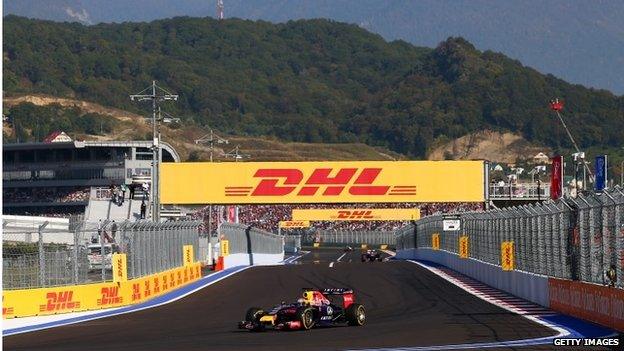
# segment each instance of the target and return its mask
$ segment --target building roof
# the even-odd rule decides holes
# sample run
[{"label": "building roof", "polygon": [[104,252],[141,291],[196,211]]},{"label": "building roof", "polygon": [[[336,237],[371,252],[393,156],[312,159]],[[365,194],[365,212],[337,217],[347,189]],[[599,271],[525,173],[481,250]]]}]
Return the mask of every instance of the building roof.
[{"label": "building roof", "polygon": [[[152,148],[153,143],[150,139],[145,141],[85,141],[51,142],[19,143],[3,144],[3,151],[27,150],[48,149],[52,148],[59,149],[67,149],[93,147],[107,147],[111,148],[118,147],[135,147]],[[171,145],[165,142],[160,143],[162,149],[165,150],[171,154],[175,162],[181,162],[181,157]]]},{"label": "building roof", "polygon": [[44,143],[61,142],[71,142],[72,140],[65,132],[61,131],[54,131],[44,138],[43,141]]}]

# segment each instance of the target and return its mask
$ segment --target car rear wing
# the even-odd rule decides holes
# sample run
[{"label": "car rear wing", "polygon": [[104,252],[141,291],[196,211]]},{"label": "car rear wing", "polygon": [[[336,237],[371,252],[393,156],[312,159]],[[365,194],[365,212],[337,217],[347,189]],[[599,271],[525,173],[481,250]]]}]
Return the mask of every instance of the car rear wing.
[{"label": "car rear wing", "polygon": [[353,294],[353,290],[348,288],[327,288],[321,290],[321,293],[325,295],[338,295]]}]

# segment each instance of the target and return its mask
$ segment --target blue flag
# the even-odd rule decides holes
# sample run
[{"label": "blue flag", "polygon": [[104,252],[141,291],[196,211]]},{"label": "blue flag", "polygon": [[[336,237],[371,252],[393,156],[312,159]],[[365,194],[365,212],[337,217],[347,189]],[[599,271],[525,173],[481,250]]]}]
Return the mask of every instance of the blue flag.
[{"label": "blue flag", "polygon": [[596,156],[595,163],[595,173],[596,171],[595,187],[596,191],[601,191],[605,188],[607,180],[607,155],[600,155]]}]

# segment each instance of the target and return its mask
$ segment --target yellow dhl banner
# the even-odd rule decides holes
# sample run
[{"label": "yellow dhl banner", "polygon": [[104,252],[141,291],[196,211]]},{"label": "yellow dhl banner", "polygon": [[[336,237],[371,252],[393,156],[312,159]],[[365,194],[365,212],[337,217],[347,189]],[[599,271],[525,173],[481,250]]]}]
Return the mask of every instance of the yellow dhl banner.
[{"label": "yellow dhl banner", "polygon": [[382,220],[387,221],[399,221],[416,220],[420,219],[420,209],[364,209],[292,209],[292,216],[293,220],[322,221],[378,221]]},{"label": "yellow dhl banner", "polygon": [[140,278],[115,283],[111,282],[47,288],[12,290],[4,290],[2,294],[3,298],[3,318],[8,318],[55,314],[99,309],[123,306],[142,302],[163,294],[191,282],[201,278],[201,263],[193,263],[193,264]]},{"label": "yellow dhl banner", "polygon": [[291,221],[280,221],[279,223],[279,227],[282,228],[306,228],[310,227],[310,221],[306,220],[293,220]]},{"label": "yellow dhl banner", "polygon": [[161,163],[161,201],[165,204],[258,204],[281,203],[385,203],[408,202],[483,202],[485,195],[485,165],[483,161],[346,161],[342,162],[249,162],[227,163]]}]

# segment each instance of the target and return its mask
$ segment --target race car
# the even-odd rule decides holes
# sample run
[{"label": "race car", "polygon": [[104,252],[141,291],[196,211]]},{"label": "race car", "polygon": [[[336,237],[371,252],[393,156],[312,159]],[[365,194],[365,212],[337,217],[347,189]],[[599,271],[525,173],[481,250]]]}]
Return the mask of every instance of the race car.
[{"label": "race car", "polygon": [[[238,328],[253,331],[263,331],[269,328],[280,330],[307,330],[318,327],[341,325],[360,326],[364,325],[366,318],[364,306],[354,302],[354,290],[343,288],[315,289],[305,288],[301,297],[294,303],[282,303],[267,311],[261,308],[253,307],[248,309],[244,321],[239,322]],[[334,304],[328,299],[332,296],[341,296],[340,304]]]},{"label": "race car", "polygon": [[362,252],[361,257],[361,261],[364,262],[368,262],[366,261],[372,262],[377,261],[381,262],[382,260],[381,253],[376,250],[372,249],[368,249],[368,250]]}]

